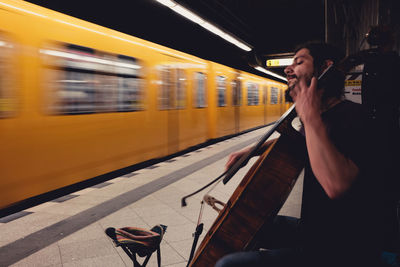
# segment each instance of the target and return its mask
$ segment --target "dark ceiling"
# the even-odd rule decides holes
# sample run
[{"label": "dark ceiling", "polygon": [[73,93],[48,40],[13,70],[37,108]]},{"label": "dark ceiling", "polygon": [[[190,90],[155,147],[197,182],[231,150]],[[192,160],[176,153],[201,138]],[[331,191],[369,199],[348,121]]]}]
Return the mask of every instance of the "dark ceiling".
[{"label": "dark ceiling", "polygon": [[[91,6],[90,1],[38,0],[27,1],[36,4],[97,24],[157,43],[207,59],[254,73],[261,74],[248,66],[249,59],[254,58],[251,53],[247,53],[204,29],[200,26],[182,17],[154,0],[139,0],[123,1],[119,0],[107,1],[97,1]],[[290,0],[269,1],[265,0],[175,0],[180,4],[190,9],[199,15],[236,36],[250,45],[257,54],[261,55],[291,52],[296,44],[310,40],[324,40],[324,0],[304,0],[300,1]]]}]

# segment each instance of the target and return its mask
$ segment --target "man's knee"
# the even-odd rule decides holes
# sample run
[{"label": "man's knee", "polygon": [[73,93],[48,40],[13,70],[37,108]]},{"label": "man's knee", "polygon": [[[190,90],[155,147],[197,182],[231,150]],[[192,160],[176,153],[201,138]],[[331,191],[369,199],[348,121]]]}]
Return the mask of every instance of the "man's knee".
[{"label": "man's knee", "polygon": [[258,266],[261,260],[260,255],[258,251],[250,251],[246,252],[239,252],[226,255],[219,259],[215,265],[215,267],[229,267],[250,266]]},{"label": "man's knee", "polygon": [[215,267],[228,267],[235,266],[233,261],[232,258],[233,255],[227,255],[221,258],[216,262]]}]

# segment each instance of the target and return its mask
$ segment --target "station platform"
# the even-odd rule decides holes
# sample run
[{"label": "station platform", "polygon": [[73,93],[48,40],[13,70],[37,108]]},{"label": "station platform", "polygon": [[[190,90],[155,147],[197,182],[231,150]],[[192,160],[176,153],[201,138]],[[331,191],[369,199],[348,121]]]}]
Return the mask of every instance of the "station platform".
[{"label": "station platform", "polygon": [[[158,224],[164,224],[168,227],[161,244],[161,265],[171,267],[183,267],[187,265],[200,210],[200,201],[208,189],[188,199],[186,207],[181,207],[181,198],[195,191],[223,173],[225,164],[230,153],[237,151],[258,141],[269,128],[264,127],[180,156],[128,174],[22,211],[0,219],[0,266],[61,266],[65,267],[76,266],[133,266],[132,261],[120,247],[116,247],[104,232],[109,227],[118,228],[132,226],[149,229]],[[227,201],[256,158],[254,158],[225,185],[220,182],[210,194],[220,200]],[[302,177],[300,176],[291,194],[279,214],[300,217]],[[199,244],[218,215],[211,207],[205,205],[202,218],[205,228],[198,244]],[[155,252],[146,266],[157,266],[157,258]],[[139,258],[140,263],[144,258]]]}]

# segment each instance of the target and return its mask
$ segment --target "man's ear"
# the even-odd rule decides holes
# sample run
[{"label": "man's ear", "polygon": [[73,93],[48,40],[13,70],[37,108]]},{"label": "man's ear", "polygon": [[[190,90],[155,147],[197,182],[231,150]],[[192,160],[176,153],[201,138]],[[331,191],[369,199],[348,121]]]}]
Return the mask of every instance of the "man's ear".
[{"label": "man's ear", "polygon": [[322,72],[327,68],[332,65],[333,65],[333,61],[329,59],[328,59],[324,61],[322,68]]},{"label": "man's ear", "polygon": [[319,69],[316,69],[316,71],[314,75],[315,77],[319,77],[329,66],[333,65],[333,61],[329,59],[328,59],[326,60],[322,63],[322,64]]}]

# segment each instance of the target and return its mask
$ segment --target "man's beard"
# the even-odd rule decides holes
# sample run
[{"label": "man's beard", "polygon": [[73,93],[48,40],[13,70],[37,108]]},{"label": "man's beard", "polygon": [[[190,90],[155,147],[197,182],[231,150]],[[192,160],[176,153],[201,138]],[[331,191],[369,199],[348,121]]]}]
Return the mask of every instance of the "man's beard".
[{"label": "man's beard", "polygon": [[293,103],[294,101],[292,97],[291,98],[290,93],[293,89],[294,91],[295,86],[297,85],[297,81],[293,81],[291,85],[287,84],[288,88],[285,91],[285,99],[288,103],[289,102]]},{"label": "man's beard", "polygon": [[285,99],[288,103],[289,102],[293,103],[294,101],[292,97],[290,95],[291,90],[293,90],[295,85],[294,83],[292,86],[288,87],[289,88],[285,90]]},{"label": "man's beard", "polygon": [[288,90],[291,91],[294,89],[297,83],[298,82],[294,82],[293,84],[289,86],[288,84]]}]

